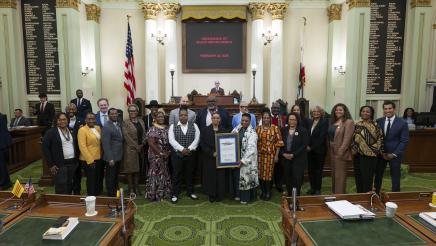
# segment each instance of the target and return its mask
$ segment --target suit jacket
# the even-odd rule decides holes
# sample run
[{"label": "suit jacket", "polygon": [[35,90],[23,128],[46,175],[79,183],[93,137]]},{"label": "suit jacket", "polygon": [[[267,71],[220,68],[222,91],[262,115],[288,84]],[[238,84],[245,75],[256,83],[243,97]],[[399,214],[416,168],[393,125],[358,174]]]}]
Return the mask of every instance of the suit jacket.
[{"label": "suit jacket", "polygon": [[[20,120],[19,118],[19,120],[17,126],[31,126],[31,122],[30,119],[26,118],[23,115]],[[14,127],[15,119],[17,118],[12,118],[10,123],[10,127]]]},{"label": "suit jacket", "polygon": [[[212,125],[209,126],[202,129],[200,136],[200,143],[202,154],[205,158],[215,159],[214,155],[213,157],[214,152],[216,152],[215,139],[215,133]],[[226,129],[219,127],[217,133],[225,133],[229,131]]]},{"label": "suit jacket", "polygon": [[[124,147],[123,166],[125,166],[129,167],[135,164],[135,163],[139,163],[139,158],[138,153],[136,149],[138,145],[138,141],[137,130],[135,126],[131,121],[130,119],[125,119],[127,120],[124,120],[122,125],[122,129],[124,140]],[[146,135],[146,130],[144,124],[144,122],[140,119],[138,119],[143,131],[142,140],[142,144],[145,144],[147,142]],[[142,150],[141,155],[141,156],[144,154]]]},{"label": "suit jacket", "polygon": [[106,125],[103,127],[102,132],[102,138],[103,156],[103,160],[108,161],[114,160],[115,161],[120,161],[122,160],[123,150],[123,136],[121,126],[122,125],[118,123],[118,130],[113,121],[108,121]]},{"label": "suit jacket", "polygon": [[10,147],[12,143],[12,139],[10,133],[7,128],[7,116],[3,114],[0,113],[0,151],[6,151]]},{"label": "suit jacket", "polygon": [[[100,126],[101,129],[103,127],[100,117],[100,111],[98,111],[95,113],[96,121],[96,125]],[[108,122],[109,120],[109,110],[107,113],[108,117]]]},{"label": "suit jacket", "polygon": [[[176,125],[179,121],[179,112],[180,108],[178,108],[171,110],[170,113],[168,125]],[[189,109],[188,110],[188,123],[195,123],[196,117],[196,113],[193,111]]]},{"label": "suit jacket", "polygon": [[37,115],[37,124],[40,126],[47,126],[51,127],[53,123],[55,114],[55,109],[53,104],[49,102],[47,102],[43,111],[41,113],[40,107],[41,109],[41,103],[37,103],[35,106],[36,112],[35,111],[34,115]]},{"label": "suit jacket", "polygon": [[80,119],[85,119],[86,115],[86,113],[91,112],[92,112],[92,106],[89,100],[86,99],[82,97],[80,105],[78,105],[78,98],[72,99],[70,102],[76,105],[77,111],[77,117],[82,118]]},{"label": "suit jacket", "polygon": [[[409,140],[409,131],[407,123],[401,118],[397,116],[393,122],[389,131],[389,135],[384,137],[384,153],[392,153],[396,155],[397,159],[401,160],[405,149]],[[386,118],[385,117],[377,119],[377,123],[384,133],[384,127]]]},{"label": "suit jacket", "polygon": [[[284,153],[293,154],[294,156],[292,162],[294,164],[304,168],[307,166],[307,147],[309,143],[309,135],[307,131],[304,127],[298,126],[294,133],[292,142],[291,151],[287,151],[287,142],[289,135],[289,128],[288,126],[282,129],[282,138],[285,146],[281,148],[279,153],[281,157]],[[285,157],[281,159],[286,160]]]},{"label": "suit jacket", "polygon": [[216,88],[217,87],[213,87],[210,92],[210,94],[218,95],[223,96],[224,96],[225,93],[223,88],[219,87],[218,91]]},{"label": "suit jacket", "polygon": [[[225,109],[221,107],[217,107],[218,112],[220,115],[221,119],[220,128],[222,128],[226,130],[230,130],[232,129],[231,124],[231,122],[229,114],[226,109]],[[196,118],[196,123],[200,130],[201,132],[206,126],[206,120],[208,112],[208,108],[204,108],[199,111],[198,112]]]},{"label": "suit jacket", "polygon": [[[53,127],[47,130],[43,138],[42,144],[43,152],[43,156],[49,168],[55,165],[60,166],[64,165],[64,157],[61,139],[59,132],[57,127]],[[77,140],[72,133],[73,145],[77,146],[76,142]],[[75,146],[74,152],[75,150],[75,157],[76,159],[79,152]]]},{"label": "suit jacket", "polygon": [[308,124],[308,128],[307,130],[310,137],[309,143],[310,149],[311,147],[311,152],[318,154],[325,154],[327,149],[326,147],[327,145],[327,141],[328,121],[325,119],[321,118],[318,123],[313,130],[314,131],[311,131],[313,123],[313,120],[310,120]]},{"label": "suit jacket", "polygon": [[[99,140],[97,137],[87,125],[85,125],[80,128],[78,132],[78,143],[80,151],[80,157],[79,155],[80,160],[85,161],[88,165],[93,163],[94,161],[102,159],[101,158],[101,135]],[[101,134],[101,130],[99,126],[95,126],[95,127],[100,135]]]},{"label": "suit jacket", "polygon": [[334,140],[330,147],[332,152],[331,153],[333,158],[335,158],[347,161],[351,161],[352,159],[351,143],[355,129],[353,120],[349,119],[344,122],[343,122],[341,126],[337,127],[336,131],[335,132]]}]

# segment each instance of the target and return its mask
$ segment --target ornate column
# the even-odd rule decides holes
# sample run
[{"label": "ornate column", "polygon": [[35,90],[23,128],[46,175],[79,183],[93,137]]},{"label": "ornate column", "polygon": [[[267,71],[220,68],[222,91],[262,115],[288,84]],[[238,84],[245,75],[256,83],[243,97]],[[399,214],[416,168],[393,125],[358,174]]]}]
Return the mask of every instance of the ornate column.
[{"label": "ornate column", "polygon": [[402,97],[401,110],[411,106],[418,111],[429,111],[430,109],[426,104],[425,95],[426,85],[430,47],[430,32],[432,28],[432,15],[431,0],[410,0],[410,13],[407,20],[407,35],[404,43],[408,45],[404,49],[405,54],[403,61],[403,90]]},{"label": "ornate column", "polygon": [[263,57],[264,59],[263,50],[263,44],[261,35],[263,31],[264,18],[265,12],[267,5],[266,3],[249,3],[248,8],[252,16],[251,44],[251,59],[249,65],[247,66],[250,70],[252,64],[256,64],[256,79],[255,81],[256,95],[252,95],[253,89],[253,83],[250,83],[250,98],[245,99],[249,100],[254,96],[256,97],[259,103],[263,103]]},{"label": "ornate column", "polygon": [[327,13],[329,20],[328,52],[327,74],[326,95],[326,103],[325,105],[326,109],[331,109],[336,103],[345,101],[344,94],[345,81],[345,77],[334,70],[334,67],[345,66],[345,59],[346,31],[345,27],[344,22],[341,21],[342,9],[342,4],[331,4],[327,9]]},{"label": "ornate column", "polygon": [[158,3],[142,3],[141,7],[144,14],[145,24],[145,65],[146,93],[145,91],[146,99],[147,104],[149,100],[159,100],[159,96],[160,94],[159,90],[158,71],[158,55],[157,42],[153,37],[152,39],[152,34],[156,35],[157,28],[157,24],[156,20],[159,8]]},{"label": "ornate column", "polygon": [[272,27],[271,29],[272,33],[276,33],[279,35],[271,43],[270,81],[269,88],[269,97],[267,102],[263,102],[269,105],[276,100],[283,98],[283,21],[288,4],[286,3],[271,3],[268,7],[268,11],[270,12],[272,19]]},{"label": "ornate column", "polygon": [[102,97],[102,88],[101,63],[100,56],[101,58],[100,45],[100,27],[99,22],[100,14],[101,10],[96,0],[94,0],[94,3],[90,4],[85,4],[87,21],[86,23],[87,27],[87,31],[85,39],[87,44],[87,46],[83,48],[84,52],[82,58],[82,69],[85,69],[86,67],[94,69],[83,80],[83,86],[85,91],[92,90],[92,96],[88,96],[94,106],[97,100]]},{"label": "ornate column", "polygon": [[56,0],[56,12],[57,26],[58,42],[59,64],[59,70],[61,89],[61,108],[65,107],[67,102],[72,98],[76,97],[75,92],[78,89],[83,87],[82,80],[81,50],[80,29],[80,14],[79,10],[80,4],[80,0]]},{"label": "ornate column", "polygon": [[8,115],[8,119],[12,118],[14,108],[19,107],[26,111],[24,91],[25,80],[22,74],[24,70],[24,67],[19,58],[22,53],[20,46],[22,42],[22,36],[18,33],[19,27],[19,23],[17,23],[17,0],[0,0],[0,79],[0,89],[1,93],[0,106],[0,112]]},{"label": "ornate column", "polygon": [[177,46],[176,19],[181,7],[179,4],[175,3],[162,3],[163,12],[165,19],[165,32],[167,36],[165,43],[165,98],[165,102],[169,102],[172,94],[172,80],[170,72],[170,65],[174,67],[175,71],[173,85],[174,96],[178,96],[178,77],[180,66],[178,66]]},{"label": "ornate column", "polygon": [[345,87],[345,102],[349,108],[353,118],[358,117],[358,111],[361,105],[365,105],[367,84],[368,59],[369,41],[370,17],[370,0],[348,0],[349,10],[348,14],[347,33],[346,64]]}]

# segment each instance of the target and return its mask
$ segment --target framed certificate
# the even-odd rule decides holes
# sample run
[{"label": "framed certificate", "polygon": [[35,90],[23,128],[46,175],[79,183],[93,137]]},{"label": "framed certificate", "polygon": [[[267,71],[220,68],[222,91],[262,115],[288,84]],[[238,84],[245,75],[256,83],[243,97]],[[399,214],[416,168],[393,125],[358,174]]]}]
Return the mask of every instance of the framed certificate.
[{"label": "framed certificate", "polygon": [[239,137],[239,133],[222,133],[220,134],[216,134],[215,136],[216,150],[217,154],[216,161],[216,168],[230,168],[239,167],[240,158]]}]

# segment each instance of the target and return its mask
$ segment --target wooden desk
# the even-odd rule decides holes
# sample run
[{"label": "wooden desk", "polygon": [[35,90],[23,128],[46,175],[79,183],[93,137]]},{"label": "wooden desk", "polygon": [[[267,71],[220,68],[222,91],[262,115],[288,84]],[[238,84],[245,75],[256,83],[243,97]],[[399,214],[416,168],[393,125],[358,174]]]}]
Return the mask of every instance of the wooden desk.
[{"label": "wooden desk", "polygon": [[436,233],[431,231],[410,216],[418,214],[421,212],[436,212],[436,208],[429,207],[429,203],[431,203],[431,197],[433,192],[382,192],[381,197],[384,203],[389,202],[393,202],[398,205],[397,214],[403,221],[410,225],[424,234],[433,241],[434,244],[436,244]]},{"label": "wooden desk", "polygon": [[[226,105],[226,106],[230,105],[234,105],[234,99],[235,97],[229,95],[227,96],[216,96],[216,101],[218,105]],[[193,96],[193,105],[203,105],[203,106],[207,105],[207,100],[208,96],[199,95],[197,96]]]},{"label": "wooden desk", "polygon": [[[415,235],[417,240],[421,241],[425,245],[433,245],[432,241],[422,233],[411,226],[405,223],[399,218],[395,218],[391,221],[384,216],[385,212],[381,201],[375,197],[373,200],[373,206],[377,209],[376,214],[376,219],[368,221],[341,221],[338,216],[328,208],[324,201],[325,196],[301,196],[303,197],[296,197],[300,207],[304,211],[297,211],[297,221],[295,228],[295,236],[297,240],[297,245],[315,245],[312,236],[303,228],[302,223],[333,222],[341,224],[343,230],[329,232],[327,241],[324,241],[319,245],[324,244],[329,245],[333,239],[337,240],[341,240],[345,230],[354,225],[362,225],[363,223],[367,223],[366,225],[372,226],[373,225],[368,223],[375,223],[379,221],[384,220],[388,222],[396,222],[397,227],[406,228]],[[293,232],[292,215],[289,206],[292,200],[290,197],[282,197],[281,208],[280,208],[282,215],[282,223],[281,225],[287,245],[291,245]],[[368,209],[370,208],[370,204],[371,194],[346,194],[342,195],[335,195],[336,200],[347,200],[355,204],[359,204]],[[355,236],[368,236],[360,234]],[[367,241],[373,239],[366,237]],[[350,240],[350,238],[342,238],[345,240]],[[330,228],[324,228],[325,231]]]},{"label": "wooden desk", "polygon": [[10,191],[0,191],[0,219],[5,224],[2,226],[5,226],[11,222],[14,219],[29,209],[35,200],[35,192],[30,196],[26,193],[22,193],[22,198],[17,198],[9,199],[14,196]]},{"label": "wooden desk", "polygon": [[12,139],[12,145],[9,151],[9,156],[10,160],[8,164],[8,168],[9,172],[14,172],[21,169],[25,167],[29,164],[42,158],[41,141],[41,134],[45,127],[34,126],[36,127],[14,128],[10,132]]},{"label": "wooden desk", "polygon": [[403,162],[409,166],[411,172],[436,172],[436,157],[435,153],[436,133],[436,129],[420,129],[416,130],[411,130],[409,133],[410,138],[406,149],[404,158]]},{"label": "wooden desk", "polygon": [[[126,201],[126,211],[125,218],[126,232],[124,237],[122,231],[123,226],[121,215],[114,217],[108,217],[111,212],[108,206],[110,205],[114,206],[120,199],[105,197],[97,197],[96,204],[97,215],[92,217],[87,217],[84,215],[86,210],[84,201],[79,196],[57,195],[48,195],[42,194],[36,201],[31,209],[27,212],[22,214],[16,218],[10,223],[6,225],[2,234],[0,234],[0,240],[12,240],[12,236],[4,234],[12,231],[12,226],[17,226],[26,227],[26,223],[35,223],[35,220],[43,220],[44,224],[43,228],[34,228],[39,231],[28,236],[36,238],[27,238],[24,240],[35,242],[35,245],[43,244],[42,235],[48,228],[58,217],[63,216],[79,217],[79,224],[95,225],[100,224],[108,225],[107,228],[101,229],[99,235],[94,235],[99,238],[92,240],[98,240],[98,245],[131,245],[131,240],[134,229],[134,216],[136,209],[133,204]],[[80,238],[81,235],[74,235],[74,230],[66,240],[69,238]],[[87,242],[88,238],[83,238],[83,246]],[[87,233],[94,233],[88,230]]]}]

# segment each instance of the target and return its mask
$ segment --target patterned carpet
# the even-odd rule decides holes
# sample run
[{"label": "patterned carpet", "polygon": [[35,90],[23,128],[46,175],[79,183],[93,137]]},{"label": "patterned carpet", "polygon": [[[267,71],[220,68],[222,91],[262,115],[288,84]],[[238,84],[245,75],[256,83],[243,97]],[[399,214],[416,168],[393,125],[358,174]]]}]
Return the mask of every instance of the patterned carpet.
[{"label": "patterned carpet", "polygon": [[[249,246],[284,245],[284,239],[279,225],[281,220],[279,208],[280,194],[274,193],[273,198],[270,202],[258,201],[248,205],[243,205],[229,198],[219,203],[208,203],[206,195],[200,195],[199,201],[193,201],[184,196],[175,206],[169,202],[149,202],[142,197],[138,197],[135,201],[138,208],[135,218],[135,224],[134,245],[173,246],[215,245],[228,246]],[[403,191],[430,190],[436,190],[436,173],[408,173],[404,171],[401,182]],[[10,175],[12,180],[19,178],[21,182],[26,182],[29,176],[32,176],[33,183],[37,183],[41,173],[41,162],[37,161],[19,172]],[[331,187],[331,179],[327,176],[323,181],[323,194],[329,194]],[[355,192],[354,178],[349,177],[347,181],[347,192]],[[390,190],[390,175],[385,175],[383,186],[384,190]],[[53,187],[36,187],[38,192],[53,193]],[[309,185],[305,183],[302,190],[306,191]],[[82,187],[86,187],[83,179]]]}]

